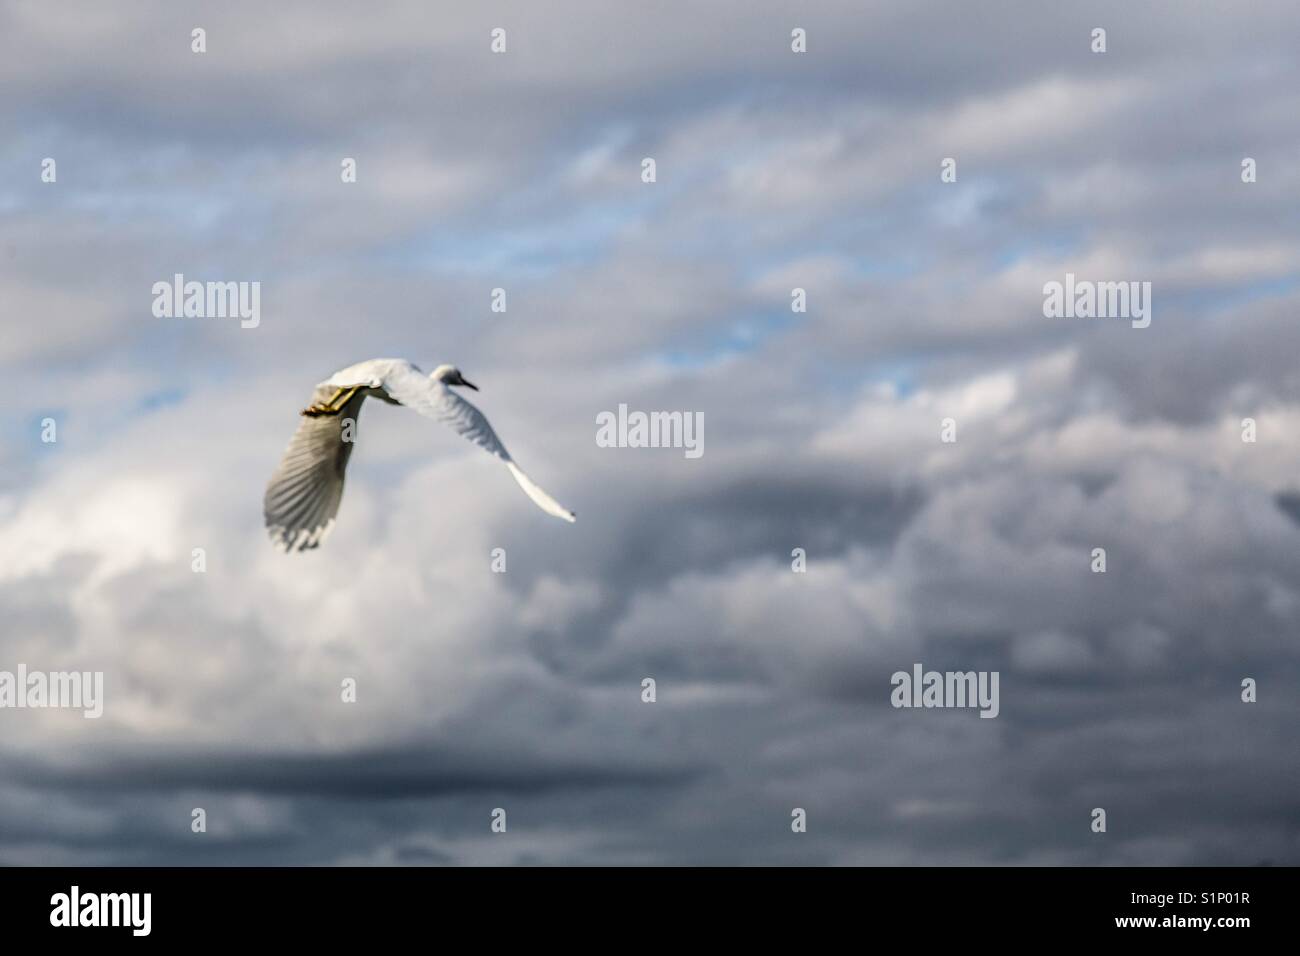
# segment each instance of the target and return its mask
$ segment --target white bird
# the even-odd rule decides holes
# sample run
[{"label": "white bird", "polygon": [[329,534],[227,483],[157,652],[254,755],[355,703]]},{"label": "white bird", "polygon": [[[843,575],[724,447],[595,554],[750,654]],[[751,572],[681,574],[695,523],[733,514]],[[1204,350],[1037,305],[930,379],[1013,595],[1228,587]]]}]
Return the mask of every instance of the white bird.
[{"label": "white bird", "polygon": [[390,404],[403,405],[427,417],[439,420],[504,462],[521,488],[544,512],[574,523],[575,515],[538,487],[515,463],[481,411],[448,386],[462,386],[477,390],[453,365],[441,364],[428,377],[412,363],[399,359],[373,359],[344,368],[316,386],[311,401],[264,495],[264,521],[273,544],[284,551],[318,548],[332,530],[342,496],[345,470],[355,438],[356,421],[365,398],[371,395]]}]

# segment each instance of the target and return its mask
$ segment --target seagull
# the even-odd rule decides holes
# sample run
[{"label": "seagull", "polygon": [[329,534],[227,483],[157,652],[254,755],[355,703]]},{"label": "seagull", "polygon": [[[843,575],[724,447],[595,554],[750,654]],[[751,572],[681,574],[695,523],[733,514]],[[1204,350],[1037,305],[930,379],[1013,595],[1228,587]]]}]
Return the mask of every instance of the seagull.
[{"label": "seagull", "polygon": [[416,365],[401,359],[373,359],[344,368],[314,388],[311,405],[301,411],[302,419],[264,495],[264,521],[273,545],[284,552],[316,549],[333,529],[343,490],[345,469],[352,450],[360,408],[367,396],[403,406],[451,426],[455,431],[503,461],[524,492],[545,512],[573,523],[576,517],[537,485],[517,466],[481,411],[449,386],[461,386],[479,391],[454,365],[441,364],[426,376]]}]

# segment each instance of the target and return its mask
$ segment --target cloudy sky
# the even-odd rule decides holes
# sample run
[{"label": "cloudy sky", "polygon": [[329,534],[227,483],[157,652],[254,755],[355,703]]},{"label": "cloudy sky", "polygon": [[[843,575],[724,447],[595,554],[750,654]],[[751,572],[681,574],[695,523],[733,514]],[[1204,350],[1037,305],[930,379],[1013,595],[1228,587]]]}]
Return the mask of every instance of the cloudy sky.
[{"label": "cloudy sky", "polygon": [[[1293,2],[768,2],[592,3],[0,3],[0,643],[0,670],[103,670],[105,713],[0,709],[0,864],[258,864],[1240,864],[1300,862],[1300,370],[1299,14]],[[498,464],[448,431],[397,408],[367,406],[336,533],[317,553],[276,554],[261,528],[261,493],[317,380],[377,355],[458,364],[482,389],[476,400],[532,477],[580,515],[570,527],[536,510]],[[1000,672],[1001,714],[891,708],[890,674],[914,665]],[[619,406],[704,413],[705,454],[596,446],[596,415]],[[261,283],[261,321],[155,318],[150,286],[173,276]],[[1065,277],[1153,283],[1153,320],[1044,318],[1042,287]],[[1107,809],[1107,833],[1090,832],[1092,808]],[[807,810],[807,833],[791,833],[791,808]],[[507,833],[489,832],[494,807],[508,811]],[[807,54],[790,52],[793,28],[807,30]],[[341,183],[342,158],[356,158],[357,183]],[[192,808],[206,809],[208,832],[191,833]],[[1258,680],[1258,703],[1240,701],[1245,677]],[[1093,27],[1107,29],[1107,53],[1091,52]],[[489,51],[494,27],[506,29],[507,53]],[[506,549],[507,573],[491,572],[491,549]]]}]

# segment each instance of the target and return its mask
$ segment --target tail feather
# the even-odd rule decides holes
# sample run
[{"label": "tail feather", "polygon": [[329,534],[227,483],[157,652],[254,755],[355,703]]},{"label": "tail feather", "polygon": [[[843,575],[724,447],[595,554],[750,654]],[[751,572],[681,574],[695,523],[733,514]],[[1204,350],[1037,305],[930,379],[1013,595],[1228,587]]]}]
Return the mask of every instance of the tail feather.
[{"label": "tail feather", "polygon": [[529,497],[544,511],[549,514],[572,523],[576,521],[575,514],[562,506],[546,492],[532,481],[513,461],[507,461],[506,464],[515,480]]}]

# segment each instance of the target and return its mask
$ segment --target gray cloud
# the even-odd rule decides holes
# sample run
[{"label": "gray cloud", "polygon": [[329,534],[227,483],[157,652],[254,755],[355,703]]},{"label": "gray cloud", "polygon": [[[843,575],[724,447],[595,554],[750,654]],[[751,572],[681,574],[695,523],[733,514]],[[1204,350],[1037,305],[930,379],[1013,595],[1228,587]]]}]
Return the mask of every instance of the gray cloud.
[{"label": "gray cloud", "polygon": [[[663,5],[622,9],[579,1],[436,10],[426,5],[0,5],[0,120],[14,133],[0,148],[0,359],[9,398],[0,414],[0,667],[103,669],[109,702],[98,722],[63,712],[0,710],[0,863],[696,864],[769,863],[1247,864],[1297,861],[1296,628],[1300,621],[1300,391],[1293,317],[1300,299],[1298,132],[1292,114],[1300,20],[1288,2],[1228,6],[852,3]],[[270,552],[260,528],[260,493],[313,383],[354,360],[384,354],[458,363],[484,390],[476,399],[529,472],[581,515],[577,526],[555,528],[476,450],[394,408],[366,409],[337,532],[323,551],[290,559]],[[1001,716],[890,708],[889,675],[917,661],[938,669],[1001,671]],[[173,275],[262,281],[262,325],[152,318],[149,286]],[[1154,283],[1154,323],[1043,318],[1042,285],[1065,274]],[[707,453],[595,447],[595,414],[621,404],[704,412]],[[1091,27],[1108,28],[1110,53],[1087,52]],[[491,27],[508,28],[510,53],[488,53]],[[791,27],[809,30],[809,54],[789,53]],[[1093,806],[1111,814],[1105,837],[1087,830]],[[509,810],[508,836],[487,829],[494,806]],[[208,54],[189,53],[191,27],[208,29]],[[358,158],[359,182],[339,182],[342,157]],[[58,159],[58,184],[38,180],[43,157]],[[809,810],[809,832],[790,834],[794,806]],[[209,810],[208,834],[188,830],[195,806]],[[1258,159],[1258,183],[1239,181],[1242,157]],[[1240,703],[1242,678],[1258,680],[1259,703]],[[1107,548],[1107,574],[1089,572],[1092,548]],[[958,183],[938,181],[945,156],[958,159]],[[808,313],[789,311],[793,287],[808,290]],[[659,182],[639,181],[645,155],[657,158]],[[490,572],[492,548],[507,549],[508,573]],[[943,418],[957,419],[958,442],[938,441]],[[58,443],[39,441],[44,417],[58,421]],[[658,702],[640,702],[642,678],[657,680]],[[510,296],[506,314],[488,309],[496,286]],[[345,677],[357,680],[357,704],[338,699]],[[791,549],[806,549],[808,572],[791,572]]]}]

